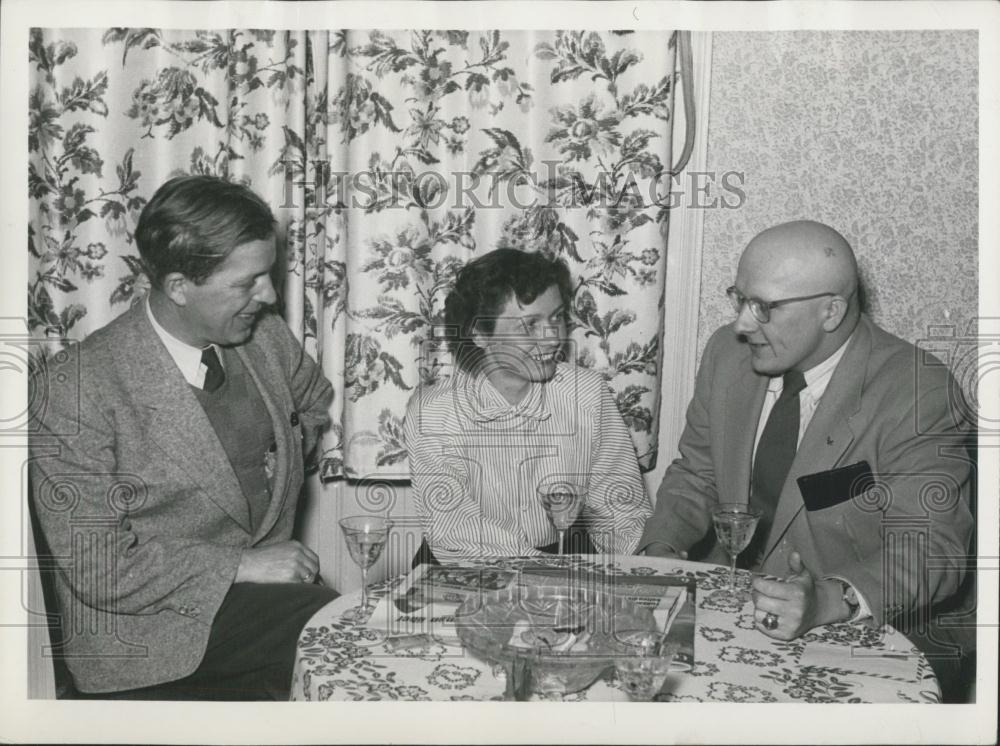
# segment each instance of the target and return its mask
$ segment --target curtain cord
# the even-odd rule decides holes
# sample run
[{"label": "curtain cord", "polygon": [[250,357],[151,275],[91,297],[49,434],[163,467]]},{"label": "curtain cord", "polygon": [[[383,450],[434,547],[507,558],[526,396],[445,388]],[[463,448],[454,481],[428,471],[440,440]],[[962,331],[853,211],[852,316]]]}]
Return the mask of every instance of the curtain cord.
[{"label": "curtain cord", "polygon": [[677,31],[677,44],[682,91],[683,95],[685,118],[685,141],[683,149],[678,160],[670,172],[671,175],[679,174],[686,166],[693,152],[694,142],[696,117],[693,84],[693,58],[690,37],[690,31]]}]

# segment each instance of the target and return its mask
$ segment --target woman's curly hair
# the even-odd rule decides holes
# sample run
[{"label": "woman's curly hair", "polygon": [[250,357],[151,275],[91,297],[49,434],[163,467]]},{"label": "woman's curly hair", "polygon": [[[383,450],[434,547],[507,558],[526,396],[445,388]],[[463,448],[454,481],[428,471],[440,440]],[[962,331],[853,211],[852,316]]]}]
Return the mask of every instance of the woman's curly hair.
[{"label": "woman's curly hair", "polygon": [[455,361],[461,368],[470,372],[475,371],[483,352],[474,344],[474,333],[492,334],[498,314],[511,297],[515,297],[521,305],[530,304],[550,287],[557,286],[564,305],[568,306],[572,293],[572,283],[568,266],[560,259],[513,249],[497,249],[470,262],[458,272],[455,284],[445,301],[445,338]]}]

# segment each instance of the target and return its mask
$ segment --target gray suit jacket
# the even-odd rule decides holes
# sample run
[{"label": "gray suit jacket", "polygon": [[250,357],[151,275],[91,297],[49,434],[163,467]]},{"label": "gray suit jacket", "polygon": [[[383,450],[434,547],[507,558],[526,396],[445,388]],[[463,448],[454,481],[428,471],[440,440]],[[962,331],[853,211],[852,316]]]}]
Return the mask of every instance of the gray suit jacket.
[{"label": "gray suit jacket", "polygon": [[[874,624],[947,599],[959,589],[974,524],[969,507],[970,471],[968,431],[956,399],[959,390],[946,367],[862,317],[802,438],[779,500],[761,570],[781,576],[788,575],[788,554],[796,548],[813,574],[842,577],[855,586],[871,606]],[[680,456],[669,466],[659,491],[655,512],[646,525],[640,548],[658,540],[685,551],[712,532],[711,509],[717,502],[748,502],[753,443],[768,380],[752,370],[748,346],[740,341],[730,324],[717,331],[706,346],[679,446]],[[807,510],[796,479],[867,461],[878,483],[873,489],[821,509]]]},{"label": "gray suit jacket", "polygon": [[46,366],[31,381],[33,401],[39,401],[41,431],[31,442],[30,476],[35,509],[48,543],[59,564],[56,582],[69,666],[78,688],[89,693],[142,687],[180,678],[194,671],[202,659],[213,618],[234,579],[243,549],[290,539],[303,476],[303,463],[327,422],[333,388],[277,315],[267,315],[258,322],[251,340],[236,349],[259,390],[272,421],[277,447],[271,502],[257,531],[251,534],[249,507],[225,452],[199,402],[154,331],[142,303],[136,306]]}]

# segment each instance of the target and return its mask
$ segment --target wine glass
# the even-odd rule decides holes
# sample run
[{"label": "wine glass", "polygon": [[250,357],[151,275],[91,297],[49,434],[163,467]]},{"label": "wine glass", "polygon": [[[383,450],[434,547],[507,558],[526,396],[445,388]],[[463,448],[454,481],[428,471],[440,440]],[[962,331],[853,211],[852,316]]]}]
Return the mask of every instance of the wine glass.
[{"label": "wine glass", "polygon": [[342,615],[343,619],[360,623],[366,621],[368,616],[367,569],[377,561],[387,541],[392,524],[390,520],[378,516],[358,515],[343,518],[339,522],[347,544],[348,550],[353,561],[360,566],[362,574],[362,596],[360,606],[350,609]]},{"label": "wine glass", "polygon": [[749,544],[752,539],[761,515],[760,511],[741,503],[722,503],[713,508],[712,516],[717,539],[730,557],[729,593],[735,597],[735,566],[737,557]]},{"label": "wine glass", "polygon": [[587,487],[573,482],[560,481],[553,483],[539,485],[537,492],[549,519],[558,532],[559,542],[559,556],[564,555],[564,536],[566,529],[572,526],[580,514],[587,495]]}]

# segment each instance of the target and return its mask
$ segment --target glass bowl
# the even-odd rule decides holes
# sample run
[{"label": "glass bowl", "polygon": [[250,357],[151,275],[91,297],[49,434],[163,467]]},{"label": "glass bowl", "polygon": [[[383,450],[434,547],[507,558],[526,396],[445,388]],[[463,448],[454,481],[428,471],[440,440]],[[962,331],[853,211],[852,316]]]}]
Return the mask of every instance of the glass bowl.
[{"label": "glass bowl", "polygon": [[513,584],[510,588],[469,597],[456,612],[456,631],[464,647],[478,657],[490,663],[503,665],[508,673],[508,698],[526,699],[532,691],[548,695],[568,694],[587,688],[619,657],[633,651],[636,641],[655,633],[656,625],[652,612],[620,596],[596,589],[563,584],[530,586]]}]

